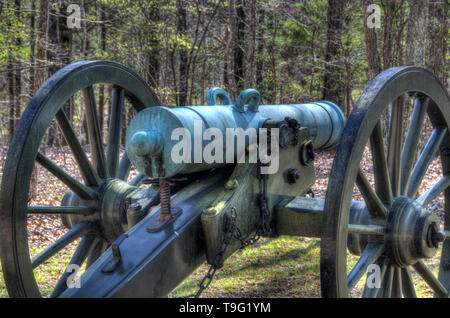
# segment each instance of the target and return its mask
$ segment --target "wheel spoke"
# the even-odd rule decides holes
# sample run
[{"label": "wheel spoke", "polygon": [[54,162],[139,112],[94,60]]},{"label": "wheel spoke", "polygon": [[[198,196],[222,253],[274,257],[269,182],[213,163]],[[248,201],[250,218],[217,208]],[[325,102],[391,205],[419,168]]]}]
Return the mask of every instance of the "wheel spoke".
[{"label": "wheel spoke", "polygon": [[401,178],[400,193],[404,194],[406,193],[410,175],[413,164],[415,160],[419,140],[427,108],[428,108],[429,98],[427,97],[420,97],[416,99],[416,100],[405,141],[402,151],[402,157],[401,165],[402,169]]},{"label": "wheel spoke", "polygon": [[356,180],[356,184],[362,195],[366,204],[368,210],[370,214],[373,219],[385,219],[387,214],[387,210],[386,208],[376,193],[373,189],[370,183],[361,168],[359,168]]},{"label": "wheel spoke", "polygon": [[104,149],[102,139],[101,132],[101,128],[99,123],[99,119],[95,99],[94,90],[92,86],[89,86],[83,89],[83,94],[86,107],[86,115],[88,130],[89,140],[91,147],[92,158],[94,165],[98,173],[101,178],[105,178],[109,177],[108,171],[106,169],[106,162]]},{"label": "wheel spoke", "polygon": [[381,284],[381,287],[379,292],[378,293],[377,297],[380,298],[390,298],[392,294],[392,290],[395,267],[391,266],[388,265],[385,276]]},{"label": "wheel spoke", "polygon": [[375,287],[369,287],[367,284],[367,279],[366,277],[366,282],[363,293],[363,298],[376,298],[379,292],[381,287],[381,283],[383,282],[386,272],[388,266],[387,265],[387,260],[385,257],[381,257],[377,260],[376,264],[381,267],[380,268],[380,275],[379,279],[380,283],[380,288]]},{"label": "wheel spoke", "polygon": [[56,118],[60,128],[67,143],[71,149],[74,157],[79,167],[83,179],[88,186],[99,186],[99,178],[97,172],[93,168],[72,127],[63,109],[60,109],[56,115]]},{"label": "wheel spoke", "polygon": [[401,160],[402,131],[403,109],[403,105],[402,98],[398,98],[395,102],[392,103],[391,113],[391,117],[389,130],[388,143],[388,154],[387,158],[391,184],[392,184],[392,192],[394,196],[398,195],[400,190]]},{"label": "wheel spoke", "polygon": [[28,206],[27,209],[27,213],[34,214],[69,214],[90,215],[94,213],[95,213],[95,209],[93,207],[85,206]]},{"label": "wheel spoke", "polygon": [[64,170],[57,165],[57,164],[40,152],[37,153],[36,161],[55,176],[71,189],[74,193],[78,195],[81,199],[92,200],[95,198],[95,192],[91,189],[80,182],[71,176]]},{"label": "wheel spoke", "polygon": [[57,297],[68,288],[68,284],[71,284],[68,281],[69,277],[74,274],[75,270],[73,269],[73,265],[81,267],[93,245],[95,238],[94,236],[84,236],[81,241],[77,247],[75,252],[70,261],[68,266],[61,277],[58,281],[50,297],[52,298]]},{"label": "wheel spoke", "polygon": [[392,203],[392,190],[390,180],[389,173],[385,151],[384,147],[384,143],[381,123],[379,120],[373,131],[370,138],[370,143],[373,162],[374,175],[375,181],[375,190],[384,204],[389,205]]},{"label": "wheel spoke", "polygon": [[86,268],[89,268],[104,252],[108,247],[108,243],[104,240],[103,239],[98,237],[96,240],[95,244],[91,251],[89,253],[86,264]]},{"label": "wheel spoke", "polygon": [[107,153],[106,155],[108,170],[111,177],[116,177],[118,174],[118,168],[120,149],[120,137],[121,127],[122,111],[124,100],[124,90],[120,88],[114,88],[112,92],[112,103],[111,108],[109,128],[107,149]]},{"label": "wheel spoke", "polygon": [[347,283],[348,281],[348,290],[351,290],[358,282],[361,278],[367,271],[368,266],[374,263],[381,255],[384,249],[384,245],[379,243],[369,243],[364,250],[362,254],[357,263],[348,276]]},{"label": "wheel spoke", "polygon": [[446,133],[447,128],[443,127],[438,128],[434,129],[432,134],[426,145],[415,166],[412,172],[407,194],[408,197],[413,198],[416,194],[429,165],[431,162]]},{"label": "wheel spoke", "polygon": [[414,285],[412,279],[410,271],[408,268],[403,268],[401,269],[402,279],[402,288],[403,294],[405,298],[415,298],[417,297]]},{"label": "wheel spoke", "polygon": [[447,173],[430,189],[419,197],[416,201],[424,207],[426,206],[441,193],[445,190],[450,186],[450,174],[448,173]]},{"label": "wheel spoke", "polygon": [[126,150],[122,156],[122,159],[120,160],[119,167],[118,178],[122,180],[127,181],[129,174],[131,166],[131,163],[127,155],[127,154]]},{"label": "wheel spoke", "polygon": [[449,292],[447,290],[442,284],[435,276],[432,272],[422,260],[420,260],[412,266],[414,267],[414,268],[417,272],[425,281],[429,286],[436,294],[437,296],[446,298],[449,296]]},{"label": "wheel spoke", "polygon": [[395,267],[394,272],[392,287],[392,291],[391,298],[402,298],[402,277],[401,268],[396,268]]},{"label": "wheel spoke", "polygon": [[35,268],[50,258],[57,253],[62,249],[75,240],[80,237],[88,231],[91,225],[91,224],[87,222],[83,222],[75,225],[65,234],[37,255],[31,260],[32,268]]},{"label": "wheel spoke", "polygon": [[133,186],[139,186],[145,178],[145,175],[144,175],[140,173],[138,175],[131,180],[129,184]]},{"label": "wheel spoke", "polygon": [[354,234],[361,234],[372,235],[383,236],[385,233],[385,228],[384,226],[374,225],[367,225],[353,224],[349,224],[348,227],[348,232]]}]

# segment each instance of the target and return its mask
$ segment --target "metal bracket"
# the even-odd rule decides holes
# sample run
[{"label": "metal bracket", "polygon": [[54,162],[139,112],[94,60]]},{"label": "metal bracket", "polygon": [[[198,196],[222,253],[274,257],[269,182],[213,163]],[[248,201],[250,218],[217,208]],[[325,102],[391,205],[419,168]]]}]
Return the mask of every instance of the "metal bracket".
[{"label": "metal bracket", "polygon": [[117,239],[112,245],[111,247],[113,255],[113,260],[109,263],[102,269],[102,273],[108,274],[112,274],[117,268],[120,262],[122,257],[119,245],[127,238],[128,238],[128,233],[123,233],[125,234],[120,235]]},{"label": "metal bracket", "polygon": [[171,213],[163,213],[161,210],[157,213],[151,217],[151,221],[148,227],[147,226],[147,231],[152,233],[161,231],[162,229],[177,219],[182,213],[182,209],[178,207],[171,207],[170,212]]},{"label": "metal bracket", "polygon": [[130,195],[128,199],[128,205],[126,215],[127,219],[128,229],[134,226],[142,220],[148,213],[151,207],[159,203],[159,190],[152,187],[148,189],[139,188]]}]

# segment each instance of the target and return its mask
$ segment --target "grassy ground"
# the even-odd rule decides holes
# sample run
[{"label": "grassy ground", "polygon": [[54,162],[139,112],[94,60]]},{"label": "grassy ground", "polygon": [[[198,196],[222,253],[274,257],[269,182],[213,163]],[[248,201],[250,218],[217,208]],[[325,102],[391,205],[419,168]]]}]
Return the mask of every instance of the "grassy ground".
[{"label": "grassy ground", "polygon": [[[217,272],[216,277],[208,289],[203,293],[203,297],[320,297],[319,270],[320,241],[294,237],[283,236],[276,239],[267,239],[260,242],[255,245],[239,251],[226,260],[223,267]],[[192,294],[197,291],[199,283],[208,270],[208,266],[203,265],[187,279],[172,293],[172,297],[184,297]]]},{"label": "grassy ground", "polygon": [[[320,297],[320,240],[285,236],[274,239],[263,239],[256,244],[239,251],[226,260],[223,267],[217,271],[215,278],[209,287],[203,292],[202,297],[238,297],[273,298],[282,297],[311,298]],[[75,248],[74,244],[38,268],[35,272],[35,276],[43,296],[48,296],[51,292],[61,274],[69,262],[71,254]],[[201,280],[208,271],[209,265],[205,264],[200,267],[172,292],[168,297],[186,297],[195,293]],[[418,297],[433,297],[433,294],[422,279],[414,272],[412,273]],[[439,252],[435,258],[427,261],[436,275],[438,271],[437,260],[439,256]],[[0,297],[8,297],[1,272],[0,273]],[[363,278],[353,291],[351,295],[357,297],[361,295],[364,279]],[[358,258],[349,255],[348,265],[354,265]],[[37,254],[41,249],[32,249],[33,255]]]}]

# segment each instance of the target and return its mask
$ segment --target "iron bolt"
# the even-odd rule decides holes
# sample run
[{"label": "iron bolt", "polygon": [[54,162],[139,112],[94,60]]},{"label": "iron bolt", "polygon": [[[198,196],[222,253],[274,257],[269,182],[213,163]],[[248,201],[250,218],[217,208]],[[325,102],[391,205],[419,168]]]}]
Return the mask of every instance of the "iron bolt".
[{"label": "iron bolt", "polygon": [[204,210],[203,211],[204,214],[207,215],[215,215],[217,212],[215,208],[214,207],[210,207]]},{"label": "iron bolt", "polygon": [[289,127],[295,129],[299,129],[300,127],[300,125],[296,119],[288,117],[285,117],[285,121],[288,123]]},{"label": "iron bolt", "polygon": [[129,210],[133,211],[137,211],[141,210],[142,206],[138,203],[134,203],[129,206]]},{"label": "iron bolt", "polygon": [[230,179],[230,181],[229,179],[225,185],[225,189],[228,190],[232,190],[236,189],[238,185],[238,181],[235,179]]},{"label": "iron bolt", "polygon": [[294,184],[300,178],[300,174],[298,170],[293,168],[289,168],[287,176],[287,179],[290,184]]},{"label": "iron bolt", "polygon": [[301,145],[299,157],[301,163],[306,166],[308,166],[312,163],[314,162],[315,157],[314,152],[313,145],[311,140],[309,140],[305,142]]},{"label": "iron bolt", "polygon": [[442,243],[445,239],[445,235],[441,232],[440,232],[436,223],[432,223],[429,228],[429,234],[428,239],[430,244],[429,245],[433,246],[436,248],[440,247],[439,246],[439,243]]}]

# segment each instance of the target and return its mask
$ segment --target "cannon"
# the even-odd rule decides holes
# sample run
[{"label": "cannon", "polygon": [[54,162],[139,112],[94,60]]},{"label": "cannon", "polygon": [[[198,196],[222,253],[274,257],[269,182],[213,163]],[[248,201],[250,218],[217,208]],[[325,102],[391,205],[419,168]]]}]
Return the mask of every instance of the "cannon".
[{"label": "cannon", "polygon": [[[214,88],[207,92],[207,106],[163,107],[147,84],[134,72],[119,64],[105,61],[76,62],[60,70],[47,80],[30,101],[17,126],[4,166],[0,196],[0,253],[7,290],[11,297],[41,297],[34,270],[76,240],[81,238],[68,266],[86,264],[86,270],[78,280],[78,288],[68,288],[70,271],[64,272],[51,293],[51,297],[164,297],[206,260],[212,267],[201,283],[197,297],[207,287],[225,259],[238,249],[253,243],[263,236],[293,235],[321,238],[320,276],[322,297],[348,297],[360,281],[369,280],[368,269],[377,266],[378,284],[363,283],[362,297],[416,297],[417,276],[423,279],[436,297],[448,297],[450,288],[450,201],[449,148],[450,98],[446,89],[432,73],[422,68],[412,66],[391,68],[378,75],[363,91],[347,121],[337,105],[324,101],[294,105],[260,105],[261,96],[254,88],[243,91],[234,103],[224,89]],[[28,244],[27,219],[28,214],[57,214],[69,231],[40,253],[31,257]],[[69,188],[57,206],[34,206],[28,204],[28,195],[35,162],[56,177]],[[39,150],[43,137],[52,123],[56,121],[77,164],[82,180],[76,178]],[[335,153],[325,199],[307,195],[315,181],[314,150],[335,148]],[[75,94],[81,94],[89,144],[83,146],[64,109],[64,104]],[[102,139],[94,87],[101,84],[111,84],[112,92],[108,137],[105,144]],[[424,193],[418,191],[429,166],[437,155],[441,159],[442,177]],[[440,217],[426,207],[442,193],[446,212]],[[419,154],[419,142],[426,117],[433,132]],[[366,151],[370,152],[373,181],[360,164]],[[137,112],[129,124],[121,117],[126,103]],[[413,113],[406,112],[406,100],[414,101]],[[138,170],[137,176],[129,180],[131,166]],[[121,137],[125,138],[125,151],[121,155]],[[389,122],[386,139],[384,130],[385,122]],[[427,263],[435,259],[433,268]],[[126,136],[122,136],[126,124]]]}]

